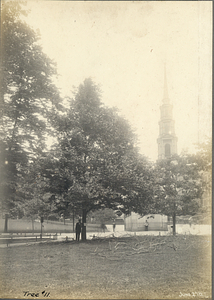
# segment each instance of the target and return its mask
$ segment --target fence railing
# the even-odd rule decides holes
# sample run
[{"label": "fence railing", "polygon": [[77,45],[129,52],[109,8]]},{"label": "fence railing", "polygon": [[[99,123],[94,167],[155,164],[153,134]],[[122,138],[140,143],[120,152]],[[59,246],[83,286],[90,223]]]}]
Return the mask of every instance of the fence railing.
[{"label": "fence railing", "polygon": [[[30,233],[40,233],[41,231],[41,223],[38,221],[34,221],[19,219],[8,219],[7,226],[7,233],[21,233],[25,234]],[[73,223],[67,224],[62,223],[64,222],[50,221],[44,221],[42,224],[42,232],[45,233],[58,233],[62,232],[67,233],[71,233],[75,231],[75,226],[73,231]],[[87,231],[99,231],[100,229],[101,224],[87,224]],[[5,219],[0,219],[0,233],[4,233],[5,231]]]}]

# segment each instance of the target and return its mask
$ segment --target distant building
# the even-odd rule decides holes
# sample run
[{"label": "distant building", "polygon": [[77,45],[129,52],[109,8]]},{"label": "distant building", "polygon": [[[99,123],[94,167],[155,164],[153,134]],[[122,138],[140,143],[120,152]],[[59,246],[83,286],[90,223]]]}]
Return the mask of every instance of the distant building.
[{"label": "distant building", "polygon": [[164,77],[164,94],[162,102],[162,104],[160,107],[160,111],[159,132],[159,136],[157,140],[158,146],[158,159],[161,159],[169,157],[174,154],[177,154],[177,138],[175,134],[175,132],[173,116],[172,109],[173,111],[173,106],[170,102],[169,95],[168,97],[168,92],[166,74],[166,70],[165,68]]},{"label": "distant building", "polygon": [[[164,94],[161,106],[160,107],[159,135],[157,140],[158,144],[158,159],[163,159],[169,157],[174,154],[177,154],[177,138],[175,134],[175,130],[172,110],[173,108],[169,98],[168,93],[166,74],[166,67],[164,73]],[[132,212],[130,215],[125,217],[124,220],[125,230],[130,231],[142,231],[146,230],[145,222],[147,220],[149,224],[148,231],[163,231],[168,230],[168,218],[166,215],[154,214],[152,215],[150,214],[143,217],[137,214]]]}]

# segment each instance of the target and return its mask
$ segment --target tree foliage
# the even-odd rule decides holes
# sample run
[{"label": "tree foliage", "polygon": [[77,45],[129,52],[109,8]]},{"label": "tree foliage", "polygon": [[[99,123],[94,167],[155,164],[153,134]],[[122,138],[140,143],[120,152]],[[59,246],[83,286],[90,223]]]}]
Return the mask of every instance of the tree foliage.
[{"label": "tree foliage", "polygon": [[198,144],[198,150],[194,157],[197,164],[198,164],[202,178],[203,188],[203,204],[202,208],[199,213],[194,219],[198,222],[205,222],[209,224],[212,220],[211,213],[212,215],[212,140],[211,138],[207,138],[203,143]]},{"label": "tree foliage", "polygon": [[57,88],[52,82],[52,78],[56,75],[56,66],[43,52],[39,42],[39,33],[30,28],[25,22],[21,20],[21,16],[26,14],[22,7],[24,3],[16,1],[4,1],[2,6],[1,41],[1,64],[0,66],[2,75],[1,86],[2,95],[1,102],[0,144],[1,174],[1,186],[2,210],[14,210],[23,197],[22,183],[26,180],[29,160],[41,153],[45,146],[45,137],[48,127],[48,122],[55,109],[59,106],[60,99]]},{"label": "tree foliage", "polygon": [[92,218],[96,223],[98,222],[102,224],[106,224],[105,223],[110,221],[112,222],[118,217],[116,213],[112,209],[106,208],[102,209],[101,209],[94,211],[89,212],[88,217],[88,218]]},{"label": "tree foliage", "polygon": [[204,142],[198,144],[197,147],[197,152],[195,156],[197,163],[202,171],[211,173],[212,169],[212,140],[211,138],[207,138]]},{"label": "tree foliage", "polygon": [[203,192],[202,185],[202,179],[200,171],[200,166],[196,162],[194,155],[184,155],[186,156],[178,155],[173,155],[175,156],[158,161],[155,169],[156,177],[155,191],[154,206],[154,211],[158,213],[164,214],[173,217],[173,221],[174,231],[175,233],[175,220],[176,216],[187,215],[195,215],[199,210],[201,205],[201,201]]},{"label": "tree foliage", "polygon": [[119,208],[125,213],[132,207],[137,211],[138,201],[146,201],[150,196],[150,187],[147,181],[147,177],[149,177],[149,164],[145,158],[140,156],[135,146],[136,138],[129,125],[123,118],[119,116],[115,109],[108,108],[103,105],[100,99],[100,94],[99,87],[93,83],[92,79],[87,79],[79,87],[74,99],[70,99],[70,108],[66,114],[56,119],[54,125],[58,132],[58,142],[52,150],[50,155],[46,159],[46,166],[43,171],[43,176],[49,180],[50,192],[56,195],[56,205],[63,207],[67,210],[72,208],[83,210],[85,214],[82,219],[86,219],[86,213],[92,210],[99,209],[105,207],[110,208],[115,210]]}]

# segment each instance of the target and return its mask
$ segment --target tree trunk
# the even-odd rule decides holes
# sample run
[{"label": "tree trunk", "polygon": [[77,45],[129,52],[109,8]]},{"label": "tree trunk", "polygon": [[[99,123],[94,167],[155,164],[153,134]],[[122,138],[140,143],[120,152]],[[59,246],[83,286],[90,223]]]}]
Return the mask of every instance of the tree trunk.
[{"label": "tree trunk", "polygon": [[41,221],[41,226],[40,235],[40,239],[42,239],[42,223]]},{"label": "tree trunk", "polygon": [[5,220],[4,233],[7,233],[8,231],[8,214],[5,214]]},{"label": "tree trunk", "polygon": [[34,218],[30,219],[32,220],[32,232],[34,236]]},{"label": "tree trunk", "polygon": [[173,235],[176,235],[176,214],[174,211],[173,216]]},{"label": "tree trunk", "polygon": [[75,221],[74,217],[75,217],[74,213],[74,209],[73,211],[73,232],[75,232]]},{"label": "tree trunk", "polygon": [[83,209],[82,212],[82,232],[81,237],[82,241],[85,241],[86,239],[86,216],[87,214],[86,209]]}]

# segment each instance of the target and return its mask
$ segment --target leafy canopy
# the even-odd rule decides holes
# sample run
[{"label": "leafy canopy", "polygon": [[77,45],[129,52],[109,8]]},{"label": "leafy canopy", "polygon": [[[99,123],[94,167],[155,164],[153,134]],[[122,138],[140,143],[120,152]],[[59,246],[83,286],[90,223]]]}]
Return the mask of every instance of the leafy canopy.
[{"label": "leafy canopy", "polygon": [[39,42],[39,33],[30,28],[21,18],[21,15],[26,15],[26,11],[22,8],[23,3],[16,1],[4,1],[2,6],[1,43],[2,41],[0,67],[2,76],[1,81],[1,90],[0,145],[0,159],[1,175],[1,181],[0,192],[4,210],[12,209],[23,201],[25,192],[22,188],[27,177],[29,161],[33,160],[42,152],[45,147],[45,138],[48,128],[50,128],[49,121],[57,107],[59,108],[60,99],[58,91],[52,80],[57,75],[55,64],[43,52]]},{"label": "leafy canopy", "polygon": [[85,80],[76,93],[74,99],[70,99],[70,108],[64,116],[60,116],[55,119],[55,127],[58,132],[58,142],[53,148],[50,155],[46,156],[46,167],[42,170],[44,178],[48,178],[50,191],[56,196],[56,204],[60,209],[64,206],[65,210],[72,209],[84,209],[87,211],[98,209],[105,207],[115,209],[119,208],[127,212],[132,206],[137,211],[138,201],[146,201],[150,198],[151,186],[148,181],[150,175],[149,164],[147,160],[139,155],[135,146],[136,138],[129,125],[123,118],[118,115],[115,109],[106,107],[102,104],[99,87],[90,78]]},{"label": "leafy canopy", "polygon": [[174,214],[177,215],[193,215],[197,213],[200,207],[203,192],[202,185],[202,179],[199,166],[195,161],[194,156],[190,155],[181,156],[177,155],[172,156],[172,157],[158,161],[155,171],[157,175],[156,185],[155,208],[157,212],[165,214],[169,216]]}]

